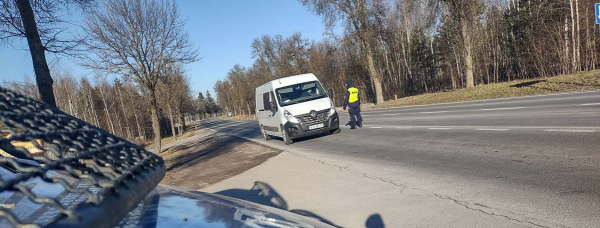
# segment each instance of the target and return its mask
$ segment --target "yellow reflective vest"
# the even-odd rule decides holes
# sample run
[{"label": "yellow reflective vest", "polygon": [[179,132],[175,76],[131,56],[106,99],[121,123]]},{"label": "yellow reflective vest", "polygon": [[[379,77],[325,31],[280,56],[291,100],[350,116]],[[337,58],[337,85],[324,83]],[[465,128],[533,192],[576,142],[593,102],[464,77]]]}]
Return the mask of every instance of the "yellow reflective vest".
[{"label": "yellow reflective vest", "polygon": [[354,87],[350,87],[352,88],[348,88],[349,94],[348,102],[351,103],[358,101],[359,97],[358,96],[358,89]]}]

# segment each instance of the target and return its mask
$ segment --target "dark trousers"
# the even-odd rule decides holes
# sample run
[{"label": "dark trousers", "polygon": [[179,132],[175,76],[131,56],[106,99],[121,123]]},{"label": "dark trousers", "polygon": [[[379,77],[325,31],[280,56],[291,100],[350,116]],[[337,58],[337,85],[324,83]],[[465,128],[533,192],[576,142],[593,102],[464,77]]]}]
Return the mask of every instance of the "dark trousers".
[{"label": "dark trousers", "polygon": [[359,102],[353,102],[348,105],[348,112],[350,116],[350,124],[351,126],[362,123],[362,117],[360,113],[361,111]]}]

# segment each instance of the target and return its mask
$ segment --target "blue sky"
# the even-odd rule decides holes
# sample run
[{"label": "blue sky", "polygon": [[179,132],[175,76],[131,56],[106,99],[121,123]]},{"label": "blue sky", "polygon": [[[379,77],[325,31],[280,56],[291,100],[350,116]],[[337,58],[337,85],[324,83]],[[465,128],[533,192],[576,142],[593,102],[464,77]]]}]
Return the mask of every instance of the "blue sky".
[{"label": "blue sky", "polygon": [[[182,0],[177,2],[182,19],[187,19],[186,27],[191,39],[199,49],[201,60],[197,62],[186,65],[187,72],[191,79],[191,87],[194,92],[210,90],[212,94],[212,87],[216,81],[225,77],[230,68],[237,64],[244,66],[250,66],[253,62],[250,47],[252,40],[263,35],[281,35],[288,36],[296,32],[302,33],[303,37],[313,40],[319,40],[323,39],[324,26],[321,18],[310,11],[299,2],[294,0],[220,0],[216,1],[202,0]],[[24,80],[24,75],[29,75],[30,79],[34,81],[31,58],[27,49],[25,39],[14,40],[13,45],[0,47],[0,82],[9,81],[15,81],[20,82]],[[91,78],[92,72],[81,67],[67,58],[62,58],[52,67],[68,68],[74,71],[77,76],[87,75]],[[76,16],[73,20],[77,23],[81,23],[81,19]],[[55,58],[51,55],[46,55],[51,60]]]}]

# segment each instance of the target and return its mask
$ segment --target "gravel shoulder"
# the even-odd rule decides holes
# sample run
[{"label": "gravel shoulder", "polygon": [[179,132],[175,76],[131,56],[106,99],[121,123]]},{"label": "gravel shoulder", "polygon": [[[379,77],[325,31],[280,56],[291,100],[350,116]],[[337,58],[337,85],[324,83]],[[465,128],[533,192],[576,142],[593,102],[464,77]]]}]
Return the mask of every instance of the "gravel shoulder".
[{"label": "gravel shoulder", "polygon": [[195,133],[194,138],[182,144],[170,148],[160,154],[167,164],[167,172],[161,183],[168,185],[191,189],[200,189],[242,173],[258,165],[279,154],[281,150],[268,147],[242,139],[205,130],[200,130]]}]

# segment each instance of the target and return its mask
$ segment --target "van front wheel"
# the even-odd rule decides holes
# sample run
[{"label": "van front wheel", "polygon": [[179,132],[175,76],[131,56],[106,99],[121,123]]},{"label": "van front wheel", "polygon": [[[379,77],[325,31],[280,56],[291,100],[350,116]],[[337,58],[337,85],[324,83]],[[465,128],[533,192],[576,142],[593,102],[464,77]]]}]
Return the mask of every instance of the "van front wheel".
[{"label": "van front wheel", "polygon": [[289,145],[293,143],[293,140],[289,138],[289,135],[288,137],[287,133],[283,127],[281,127],[282,136],[283,140],[286,145]]}]

